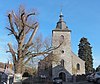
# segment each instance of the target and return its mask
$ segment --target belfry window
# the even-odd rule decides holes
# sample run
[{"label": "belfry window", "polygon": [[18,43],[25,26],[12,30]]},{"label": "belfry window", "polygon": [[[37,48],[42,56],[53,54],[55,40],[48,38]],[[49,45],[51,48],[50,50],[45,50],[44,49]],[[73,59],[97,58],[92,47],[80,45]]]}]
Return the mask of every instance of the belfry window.
[{"label": "belfry window", "polygon": [[64,40],[64,36],[62,34],[61,36],[61,40]]},{"label": "belfry window", "polygon": [[60,40],[59,40],[61,44],[64,40],[64,36],[62,34],[60,37]]},{"label": "belfry window", "polygon": [[80,70],[80,65],[81,64],[77,63],[77,70]]}]

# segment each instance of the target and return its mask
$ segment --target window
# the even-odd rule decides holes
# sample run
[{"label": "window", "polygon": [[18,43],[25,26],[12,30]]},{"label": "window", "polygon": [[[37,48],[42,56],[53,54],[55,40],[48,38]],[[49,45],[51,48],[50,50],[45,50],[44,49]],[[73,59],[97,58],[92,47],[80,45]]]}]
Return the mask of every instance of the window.
[{"label": "window", "polygon": [[62,50],[61,52],[63,55],[64,51],[64,50]]},{"label": "window", "polygon": [[60,36],[62,41],[64,40],[64,36],[62,35]]},{"label": "window", "polygon": [[81,64],[77,63],[77,70],[80,70],[80,65]]},{"label": "window", "polygon": [[60,37],[60,40],[59,40],[61,44],[64,40],[64,36],[62,34]]},{"label": "window", "polygon": [[61,66],[65,67],[64,66],[64,60],[62,58],[61,62]]},{"label": "window", "polygon": [[64,36],[62,34],[61,36],[64,41]]}]

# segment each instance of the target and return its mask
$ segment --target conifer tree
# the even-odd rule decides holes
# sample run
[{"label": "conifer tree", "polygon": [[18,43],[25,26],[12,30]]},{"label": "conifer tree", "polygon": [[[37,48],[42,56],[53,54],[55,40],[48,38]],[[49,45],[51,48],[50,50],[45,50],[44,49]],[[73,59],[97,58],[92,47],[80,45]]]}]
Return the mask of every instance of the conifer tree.
[{"label": "conifer tree", "polygon": [[80,42],[78,46],[79,46],[78,55],[81,59],[85,61],[85,72],[88,73],[93,72],[93,61],[92,52],[92,48],[90,44],[87,39],[88,38],[84,38],[84,37],[80,39]]}]

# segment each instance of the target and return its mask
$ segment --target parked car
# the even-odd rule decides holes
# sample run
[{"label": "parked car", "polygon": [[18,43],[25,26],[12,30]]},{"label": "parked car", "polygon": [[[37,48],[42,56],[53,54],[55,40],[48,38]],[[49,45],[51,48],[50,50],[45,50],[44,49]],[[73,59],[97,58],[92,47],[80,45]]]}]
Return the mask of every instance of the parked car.
[{"label": "parked car", "polygon": [[61,80],[59,77],[53,79],[53,84],[62,84],[63,80],[62,82],[62,78]]},{"label": "parked car", "polygon": [[86,78],[88,82],[92,82],[94,78],[93,75],[94,77],[94,73],[92,73],[88,75],[87,74]]},{"label": "parked car", "polygon": [[93,76],[93,82],[97,84],[100,84],[100,70],[99,72],[95,72]]}]

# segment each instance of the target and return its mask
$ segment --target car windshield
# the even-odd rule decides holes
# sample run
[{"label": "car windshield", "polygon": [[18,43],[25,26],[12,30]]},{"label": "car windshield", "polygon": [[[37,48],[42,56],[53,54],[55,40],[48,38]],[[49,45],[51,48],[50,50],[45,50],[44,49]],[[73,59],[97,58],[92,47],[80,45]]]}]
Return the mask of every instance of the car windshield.
[{"label": "car windshield", "polygon": [[100,72],[99,72],[96,74],[100,75]]}]

